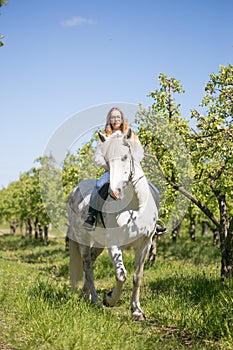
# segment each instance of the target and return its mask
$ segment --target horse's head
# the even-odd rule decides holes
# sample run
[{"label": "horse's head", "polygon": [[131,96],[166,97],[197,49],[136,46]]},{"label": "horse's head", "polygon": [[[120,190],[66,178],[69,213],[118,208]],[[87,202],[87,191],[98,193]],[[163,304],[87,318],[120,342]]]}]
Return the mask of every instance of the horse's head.
[{"label": "horse's head", "polygon": [[102,143],[101,147],[103,155],[106,161],[109,165],[110,173],[110,193],[114,199],[121,199],[123,195],[123,191],[125,187],[128,183],[132,176],[134,164],[129,141],[131,140],[132,133],[130,129],[127,135],[112,134],[112,135],[108,137],[100,133],[99,134],[100,139]]}]

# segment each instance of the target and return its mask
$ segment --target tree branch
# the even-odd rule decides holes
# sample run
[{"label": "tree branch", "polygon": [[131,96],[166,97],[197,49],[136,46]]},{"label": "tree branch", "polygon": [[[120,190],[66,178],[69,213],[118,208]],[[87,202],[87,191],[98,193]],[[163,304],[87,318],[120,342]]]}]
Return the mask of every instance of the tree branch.
[{"label": "tree branch", "polygon": [[229,225],[229,234],[233,234],[233,215],[229,220],[230,224]]},{"label": "tree branch", "polygon": [[167,177],[157,159],[156,156],[147,153],[144,155],[154,159],[155,163],[162,175],[166,180],[174,189],[178,191],[191,201],[212,221],[217,228],[220,228],[220,223],[218,220],[208,208],[203,204],[202,204],[200,200],[199,200],[184,188],[184,187],[174,183],[174,182],[170,181],[172,180],[168,177]]}]

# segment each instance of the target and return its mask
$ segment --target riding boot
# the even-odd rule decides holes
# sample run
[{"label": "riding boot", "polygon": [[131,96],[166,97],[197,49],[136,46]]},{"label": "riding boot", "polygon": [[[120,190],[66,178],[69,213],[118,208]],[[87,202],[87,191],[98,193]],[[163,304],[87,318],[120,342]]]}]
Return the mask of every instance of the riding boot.
[{"label": "riding boot", "polygon": [[91,231],[95,230],[95,227],[97,215],[98,212],[96,208],[96,198],[98,194],[98,193],[95,187],[91,195],[88,211],[87,216],[88,217],[86,217],[82,226],[84,228],[89,231]]},{"label": "riding boot", "polygon": [[86,218],[82,226],[84,228],[89,231],[91,231],[95,230],[96,216],[96,211],[91,207],[89,207],[88,213]]},{"label": "riding boot", "polygon": [[96,188],[93,191],[91,195],[89,207],[87,216],[82,226],[84,228],[88,230],[88,231],[92,231],[95,230],[96,221],[98,213],[102,211],[103,204],[106,199],[108,195],[108,193],[109,183],[105,183],[99,190],[98,192]]},{"label": "riding boot", "polygon": [[156,227],[156,231],[157,235],[160,235],[166,232],[166,228],[167,230],[166,226],[161,226],[157,224]]}]

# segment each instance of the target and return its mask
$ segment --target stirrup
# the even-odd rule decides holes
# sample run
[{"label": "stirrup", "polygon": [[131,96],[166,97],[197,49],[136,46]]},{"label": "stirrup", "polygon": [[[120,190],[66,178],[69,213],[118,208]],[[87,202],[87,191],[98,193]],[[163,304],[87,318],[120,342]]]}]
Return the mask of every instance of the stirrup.
[{"label": "stirrup", "polygon": [[[161,220],[158,220],[156,224],[156,234],[159,235],[166,233],[167,228]],[[159,223],[163,224],[161,225],[157,224]]]}]

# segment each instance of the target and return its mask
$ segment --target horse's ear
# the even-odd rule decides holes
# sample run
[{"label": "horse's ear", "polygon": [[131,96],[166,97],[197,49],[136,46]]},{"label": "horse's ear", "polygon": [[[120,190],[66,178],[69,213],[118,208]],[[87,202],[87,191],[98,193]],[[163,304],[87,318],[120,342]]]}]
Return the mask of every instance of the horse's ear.
[{"label": "horse's ear", "polygon": [[130,139],[132,135],[132,131],[130,127],[126,135],[127,140],[128,139]]},{"label": "horse's ear", "polygon": [[101,142],[105,142],[106,141],[106,137],[103,133],[99,132],[98,131],[99,140],[100,138]]}]

